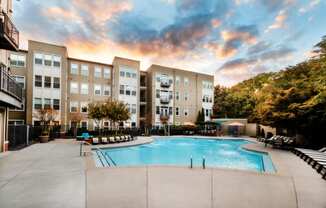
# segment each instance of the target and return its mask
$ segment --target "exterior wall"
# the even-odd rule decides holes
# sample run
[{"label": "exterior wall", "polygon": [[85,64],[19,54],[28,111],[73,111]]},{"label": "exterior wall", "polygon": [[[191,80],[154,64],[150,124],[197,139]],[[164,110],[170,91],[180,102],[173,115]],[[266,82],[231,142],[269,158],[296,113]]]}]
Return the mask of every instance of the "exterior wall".
[{"label": "exterior wall", "polygon": [[[28,53],[27,64],[28,68],[27,85],[27,97],[32,99],[27,99],[26,110],[26,124],[33,124],[33,121],[38,119],[35,116],[36,111],[34,109],[33,102],[36,97],[44,99],[45,98],[50,98],[52,103],[54,98],[56,99],[60,99],[60,109],[58,112],[57,120],[58,120],[60,124],[67,124],[66,112],[67,108],[66,102],[64,102],[67,98],[67,51],[66,47],[49,44],[33,41],[29,41],[28,46]],[[45,89],[44,87],[37,88],[34,84],[35,79],[35,75],[41,75],[43,80],[43,85],[44,86],[44,76],[50,76],[52,79],[52,85],[53,83],[53,77],[60,77],[60,89],[52,89],[54,88]],[[45,66],[43,60],[43,65],[39,65],[35,64],[34,58],[36,57],[36,54],[42,54],[45,60],[45,54],[52,57],[56,56],[61,58],[61,62],[60,67],[56,68],[52,66]]]},{"label": "exterior wall", "polygon": [[[169,124],[180,125],[190,123],[195,123],[198,113],[204,107],[210,110],[210,114],[213,104],[213,100],[212,98],[212,103],[208,104],[203,104],[202,99],[203,94],[209,94],[213,98],[213,93],[213,89],[207,90],[203,88],[203,81],[213,84],[214,77],[209,75],[201,74],[189,71],[166,67],[158,65],[153,65],[148,69],[149,91],[149,100],[148,104],[151,115],[151,123],[154,125],[161,125],[160,119],[158,114],[156,114],[156,106],[161,106],[172,107],[172,114],[169,119]],[[162,104],[158,98],[156,98],[156,90],[162,90],[165,89],[172,92],[172,98],[168,104]],[[168,88],[161,87],[158,81],[157,77],[161,76],[164,75],[168,77],[168,79],[172,79],[172,82]],[[176,114],[176,110],[178,107],[179,115]],[[209,119],[210,115],[206,117],[206,121]]]},{"label": "exterior wall", "polygon": [[[68,107],[67,108],[68,125],[70,125],[71,121],[75,119],[74,117],[80,115],[83,121],[87,122],[89,128],[92,129],[94,128],[94,122],[92,119],[88,119],[87,113],[82,112],[82,104],[96,102],[103,102],[107,100],[112,98],[112,65],[82,60],[77,59],[69,58],[68,65],[68,72],[67,103]],[[71,102],[78,102],[78,112],[70,112],[70,106]],[[71,93],[71,82],[78,83],[78,93]],[[88,76],[81,75],[81,69],[82,65],[88,66]],[[88,94],[82,94],[81,89],[82,84],[88,84]],[[94,85],[101,85],[101,95],[95,95]],[[73,74],[71,69],[73,64],[76,64],[78,67],[78,74]],[[95,77],[95,68],[101,69],[101,77]],[[110,77],[105,79],[104,75],[104,69],[110,70]],[[104,88],[109,86],[110,94],[108,95],[104,95]]]},{"label": "exterior wall", "polygon": [[[131,127],[133,123],[135,126],[139,126],[139,110],[140,86],[139,88],[140,82],[140,62],[135,60],[127,59],[119,57],[115,57],[113,61],[113,91],[114,93],[112,98],[121,101],[132,107],[132,105],[136,105],[136,113],[131,113],[131,118],[122,125],[127,127]],[[120,94],[120,85],[124,85],[125,89],[136,90],[136,96],[131,96],[124,94]],[[136,77],[132,78],[124,76],[120,76],[121,71],[125,72],[136,73]]]},{"label": "exterior wall", "polygon": [[[19,122],[23,124],[25,123],[26,117],[26,96],[27,76],[28,72],[27,65],[27,58],[28,52],[26,51],[21,51],[17,52],[10,52],[9,56],[11,61],[10,65],[11,73],[14,77],[18,77],[24,79],[23,98],[24,97],[23,101],[23,105],[22,108],[18,109],[16,108],[12,108],[9,113],[9,123],[14,123]],[[25,57],[25,65],[23,66],[18,66],[17,64],[13,64],[16,60],[15,61],[15,56],[17,59],[17,55],[20,57]]]}]

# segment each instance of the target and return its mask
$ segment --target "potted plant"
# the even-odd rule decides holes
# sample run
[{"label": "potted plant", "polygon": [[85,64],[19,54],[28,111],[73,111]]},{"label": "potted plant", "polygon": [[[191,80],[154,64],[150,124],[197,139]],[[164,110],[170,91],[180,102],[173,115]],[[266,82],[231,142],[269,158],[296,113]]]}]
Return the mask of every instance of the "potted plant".
[{"label": "potted plant", "polygon": [[51,127],[53,123],[55,120],[57,113],[54,109],[50,108],[46,108],[42,109],[39,109],[36,114],[35,117],[40,121],[41,127],[41,135],[39,136],[40,140],[41,143],[45,143],[49,141]]}]

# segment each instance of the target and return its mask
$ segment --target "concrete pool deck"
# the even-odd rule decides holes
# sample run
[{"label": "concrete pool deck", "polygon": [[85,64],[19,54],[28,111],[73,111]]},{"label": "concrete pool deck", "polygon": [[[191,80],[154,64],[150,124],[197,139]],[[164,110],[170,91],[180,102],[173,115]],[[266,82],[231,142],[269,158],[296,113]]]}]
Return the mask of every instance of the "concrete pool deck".
[{"label": "concrete pool deck", "polygon": [[[79,157],[79,142],[59,139],[45,144],[36,144],[19,151],[9,153],[0,156],[0,208],[13,207],[95,207],[181,207],[278,207],[307,207],[326,208],[326,182],[307,164],[291,152],[269,148],[260,143],[246,144],[246,148],[267,152],[270,154],[278,172],[274,174],[263,174],[254,172],[213,168],[203,170],[198,168],[192,169],[184,167],[152,167],[118,168],[95,168],[91,156]],[[135,141],[142,142],[143,138]]]}]

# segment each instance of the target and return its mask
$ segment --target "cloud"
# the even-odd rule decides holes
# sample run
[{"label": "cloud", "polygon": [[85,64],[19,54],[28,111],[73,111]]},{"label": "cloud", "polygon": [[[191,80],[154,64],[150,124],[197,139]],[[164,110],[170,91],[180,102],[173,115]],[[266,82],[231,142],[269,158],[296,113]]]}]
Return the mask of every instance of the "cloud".
[{"label": "cloud", "polygon": [[275,61],[279,59],[283,59],[286,58],[292,54],[295,50],[295,49],[282,46],[276,49],[268,51],[265,52],[260,55],[260,59],[265,61],[267,60],[271,60]]},{"label": "cloud", "polygon": [[303,14],[308,12],[313,9],[318,5],[319,5],[320,1],[321,0],[311,0],[307,5],[300,8],[299,11],[299,12]]},{"label": "cloud", "polygon": [[256,25],[247,25],[243,26],[240,26],[230,30],[222,30],[220,34],[223,41],[223,44],[219,44],[215,42],[212,42],[205,45],[205,47],[215,53],[216,56],[220,58],[226,58],[234,56],[242,45],[245,44],[251,45],[256,43],[257,41],[257,37],[259,33],[257,28]]},{"label": "cloud", "polygon": [[248,48],[248,50],[247,54],[250,55],[256,54],[264,51],[269,50],[272,45],[271,43],[265,41],[261,41],[252,46]]},{"label": "cloud", "polygon": [[281,10],[275,18],[274,23],[268,27],[265,31],[266,32],[268,32],[272,30],[284,28],[285,26],[285,21],[287,20],[288,16],[286,11],[285,10]]},{"label": "cloud", "polygon": [[298,1],[296,0],[259,0],[260,2],[268,11],[273,12],[280,9],[281,8],[285,8],[293,5]]}]

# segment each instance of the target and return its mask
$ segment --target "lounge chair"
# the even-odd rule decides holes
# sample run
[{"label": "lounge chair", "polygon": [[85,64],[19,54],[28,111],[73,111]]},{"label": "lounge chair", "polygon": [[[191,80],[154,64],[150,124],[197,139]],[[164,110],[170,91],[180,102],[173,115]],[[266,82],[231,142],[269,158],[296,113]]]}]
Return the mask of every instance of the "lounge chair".
[{"label": "lounge chair", "polygon": [[114,137],[112,136],[110,137],[109,138],[109,142],[111,143],[115,143],[116,141]]},{"label": "lounge chair", "polygon": [[101,139],[101,143],[106,144],[108,143],[108,141],[107,137],[102,137]]},{"label": "lounge chair", "polygon": [[318,150],[307,149],[301,148],[296,148],[294,149],[294,153],[299,156],[304,155],[306,153],[313,153],[313,152],[317,153],[326,152],[326,147],[324,147]]},{"label": "lounge chair", "polygon": [[99,144],[99,138],[98,137],[94,137],[93,136],[92,141],[93,146],[95,144]]},{"label": "lounge chair", "polygon": [[116,142],[121,142],[121,140],[120,136],[116,136],[115,139]]}]

